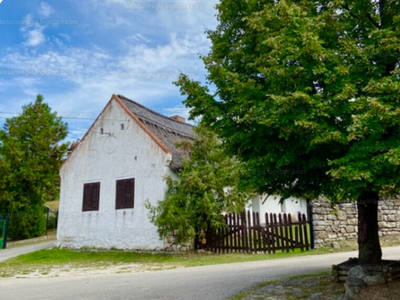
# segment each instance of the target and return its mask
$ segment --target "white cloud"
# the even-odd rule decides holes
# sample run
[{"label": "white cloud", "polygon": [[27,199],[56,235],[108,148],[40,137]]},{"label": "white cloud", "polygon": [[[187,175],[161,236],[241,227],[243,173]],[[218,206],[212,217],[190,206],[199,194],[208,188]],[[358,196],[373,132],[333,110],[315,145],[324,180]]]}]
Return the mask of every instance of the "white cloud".
[{"label": "white cloud", "polygon": [[45,37],[42,31],[43,31],[43,28],[39,27],[36,27],[35,29],[28,31],[27,30],[26,37],[27,39],[24,44],[28,46],[37,46],[41,44],[45,41]]},{"label": "white cloud", "polygon": [[71,38],[68,34],[62,33],[57,34],[62,37],[67,41],[70,42],[71,40]]},{"label": "white cloud", "polygon": [[145,37],[141,34],[139,33],[137,33],[133,35],[126,38],[126,40],[131,41],[138,42],[142,42],[149,43],[151,40]]},{"label": "white cloud", "polygon": [[[178,70],[187,71],[193,70],[194,65],[190,60],[200,52],[207,51],[208,47],[206,39],[203,35],[191,37],[178,37],[174,34],[172,34],[169,39],[169,43],[165,45],[161,45],[154,48],[143,44],[131,46],[128,55],[120,60],[119,70],[124,71],[122,70],[149,72],[157,72],[161,71],[168,72],[178,72]],[[200,65],[200,58],[198,62]]]},{"label": "white cloud", "polygon": [[45,2],[41,2],[40,4],[38,13],[43,17],[47,17],[51,15],[54,12],[52,8],[49,4]]},{"label": "white cloud", "polygon": [[64,44],[59,38],[55,37],[53,37],[52,40],[56,45],[60,48],[64,46]]},{"label": "white cloud", "polygon": [[45,37],[43,33],[45,26],[41,26],[34,22],[31,15],[29,14],[25,17],[26,23],[21,28],[20,30],[23,34],[26,39],[26,40],[23,44],[26,46],[33,46],[33,47],[37,46],[41,44],[45,41]]}]

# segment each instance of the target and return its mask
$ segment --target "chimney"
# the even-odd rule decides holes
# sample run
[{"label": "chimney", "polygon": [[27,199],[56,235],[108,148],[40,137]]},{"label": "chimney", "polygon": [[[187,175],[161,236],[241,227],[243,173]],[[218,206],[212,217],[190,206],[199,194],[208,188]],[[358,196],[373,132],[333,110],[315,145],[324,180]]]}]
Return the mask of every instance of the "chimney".
[{"label": "chimney", "polygon": [[185,118],[182,117],[178,115],[173,116],[169,117],[175,120],[180,122],[185,123]]}]

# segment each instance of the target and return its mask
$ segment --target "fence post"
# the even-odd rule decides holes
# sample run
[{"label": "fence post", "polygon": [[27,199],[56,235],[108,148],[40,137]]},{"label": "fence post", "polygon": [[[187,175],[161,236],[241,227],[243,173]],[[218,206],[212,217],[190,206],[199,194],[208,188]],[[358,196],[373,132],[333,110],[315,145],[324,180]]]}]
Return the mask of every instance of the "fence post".
[{"label": "fence post", "polygon": [[313,222],[312,209],[312,205],[310,202],[310,200],[307,200],[307,218],[309,223],[310,229],[310,248],[313,249],[314,249],[314,229]]},{"label": "fence post", "polygon": [[47,207],[47,211],[46,222],[46,236],[48,237],[49,220],[50,210],[50,209],[51,208]]}]

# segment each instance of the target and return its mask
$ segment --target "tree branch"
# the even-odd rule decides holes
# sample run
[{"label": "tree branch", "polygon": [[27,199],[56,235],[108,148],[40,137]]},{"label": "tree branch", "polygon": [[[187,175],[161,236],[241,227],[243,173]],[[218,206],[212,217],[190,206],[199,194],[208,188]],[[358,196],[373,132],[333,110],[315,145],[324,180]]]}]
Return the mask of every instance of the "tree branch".
[{"label": "tree branch", "polygon": [[349,7],[347,3],[345,1],[345,4],[340,6],[342,7],[342,8],[349,12],[350,16],[351,16],[356,19],[359,20],[358,16],[357,16],[351,12]]},{"label": "tree branch", "polygon": [[368,20],[378,29],[380,28],[380,25],[374,20],[370,14],[366,14]]},{"label": "tree branch", "polygon": [[[354,18],[358,20],[360,20],[360,18],[356,15],[350,11],[350,8],[346,2],[345,3],[345,4],[341,6],[344,9]],[[368,19],[371,23],[373,25],[378,29],[380,28],[380,25],[374,20],[370,14],[366,13],[367,20]]]}]

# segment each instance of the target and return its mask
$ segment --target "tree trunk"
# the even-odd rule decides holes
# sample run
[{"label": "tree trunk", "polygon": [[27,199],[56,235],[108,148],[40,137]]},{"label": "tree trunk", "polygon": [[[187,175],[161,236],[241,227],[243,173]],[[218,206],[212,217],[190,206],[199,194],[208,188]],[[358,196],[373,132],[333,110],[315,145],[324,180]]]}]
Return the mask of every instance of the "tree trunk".
[{"label": "tree trunk", "polygon": [[359,252],[358,259],[360,265],[368,264],[373,265],[380,264],[381,262],[382,253],[379,240],[378,229],[378,205],[379,197],[377,193],[373,192],[365,192],[357,199],[358,209],[358,240]]},{"label": "tree trunk", "polygon": [[197,228],[195,233],[194,242],[194,250],[199,250],[199,229]]}]

